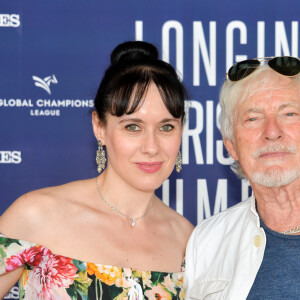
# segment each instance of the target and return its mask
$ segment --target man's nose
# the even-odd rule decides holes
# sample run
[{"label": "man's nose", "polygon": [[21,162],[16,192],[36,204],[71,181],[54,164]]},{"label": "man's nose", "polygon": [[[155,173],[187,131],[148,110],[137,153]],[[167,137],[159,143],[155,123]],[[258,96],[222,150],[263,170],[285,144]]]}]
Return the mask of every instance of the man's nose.
[{"label": "man's nose", "polygon": [[266,121],[264,133],[265,139],[271,141],[275,141],[283,137],[284,133],[284,132],[281,125],[279,121],[274,117],[275,118],[270,118]]}]

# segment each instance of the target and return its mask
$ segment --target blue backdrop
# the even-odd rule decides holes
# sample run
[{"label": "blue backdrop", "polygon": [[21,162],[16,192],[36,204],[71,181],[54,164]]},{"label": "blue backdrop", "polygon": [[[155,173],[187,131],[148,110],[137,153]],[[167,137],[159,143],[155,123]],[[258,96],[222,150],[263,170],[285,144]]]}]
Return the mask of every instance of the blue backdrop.
[{"label": "blue backdrop", "polygon": [[[75,180],[97,176],[95,156],[97,145],[92,133],[91,116],[92,101],[104,71],[108,65],[111,51],[118,44],[127,40],[145,40],[157,46],[164,60],[169,61],[178,71],[190,93],[190,99],[187,99],[188,117],[182,141],[183,169],[180,174],[173,173],[156,194],[195,224],[201,220],[248,197],[250,192],[248,184],[237,179],[228,166],[230,160],[223,146],[217,123],[219,91],[227,70],[234,62],[248,58],[284,55],[298,56],[299,40],[299,22],[300,2],[296,0],[253,0],[249,1],[233,0],[150,0],[103,1],[99,0],[56,0],[51,1],[29,0],[0,0],[0,209],[0,215],[20,195],[34,189],[61,184]],[[17,287],[6,298],[13,299],[18,298]]]}]

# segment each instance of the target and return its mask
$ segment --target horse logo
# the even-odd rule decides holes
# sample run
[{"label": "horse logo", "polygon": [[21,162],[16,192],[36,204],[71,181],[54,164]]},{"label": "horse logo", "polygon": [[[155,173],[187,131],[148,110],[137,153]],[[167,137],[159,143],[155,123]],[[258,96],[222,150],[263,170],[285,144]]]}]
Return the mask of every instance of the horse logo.
[{"label": "horse logo", "polygon": [[50,96],[51,94],[50,85],[51,83],[55,84],[59,83],[58,82],[54,74],[52,76],[44,77],[46,78],[42,79],[36,76],[32,76],[32,78],[35,82],[35,86],[39,87],[45,90]]}]

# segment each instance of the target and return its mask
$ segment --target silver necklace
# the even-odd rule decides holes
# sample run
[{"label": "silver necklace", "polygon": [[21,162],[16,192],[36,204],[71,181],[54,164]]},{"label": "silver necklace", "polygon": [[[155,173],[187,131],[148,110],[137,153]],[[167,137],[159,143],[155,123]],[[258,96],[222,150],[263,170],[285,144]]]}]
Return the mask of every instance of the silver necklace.
[{"label": "silver necklace", "polygon": [[134,227],[136,223],[136,221],[143,218],[149,213],[150,209],[154,206],[155,194],[153,196],[152,204],[149,206],[145,213],[141,216],[136,218],[132,218],[128,216],[124,213],[122,212],[112,205],[107,201],[104,198],[100,191],[100,188],[96,177],[96,184],[98,193],[102,201],[115,212],[120,214],[125,217],[129,220],[132,227]]},{"label": "silver necklace", "polygon": [[295,234],[300,232],[300,225],[299,225],[295,227],[283,232],[281,232],[282,234],[291,235]]}]

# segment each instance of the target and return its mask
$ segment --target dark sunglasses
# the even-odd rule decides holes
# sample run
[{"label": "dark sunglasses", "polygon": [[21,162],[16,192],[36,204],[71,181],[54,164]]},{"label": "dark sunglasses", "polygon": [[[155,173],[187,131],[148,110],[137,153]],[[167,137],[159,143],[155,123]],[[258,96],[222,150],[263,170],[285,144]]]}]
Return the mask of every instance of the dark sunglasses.
[{"label": "dark sunglasses", "polygon": [[268,65],[275,71],[282,75],[291,77],[297,75],[300,71],[300,61],[298,58],[287,56],[283,56],[279,57],[271,57],[251,59],[242,61],[237,63],[230,68],[226,76],[232,81],[238,81],[243,79],[248,76],[257,69],[260,65],[262,61],[268,61]]}]

